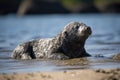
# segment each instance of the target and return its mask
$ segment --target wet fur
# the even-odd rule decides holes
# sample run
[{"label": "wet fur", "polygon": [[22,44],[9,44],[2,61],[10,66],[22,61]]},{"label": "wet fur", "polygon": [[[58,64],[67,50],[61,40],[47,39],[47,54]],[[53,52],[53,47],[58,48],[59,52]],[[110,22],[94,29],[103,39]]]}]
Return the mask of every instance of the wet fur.
[{"label": "wet fur", "polygon": [[[86,39],[88,38],[91,33],[91,29],[89,27],[89,30],[82,34],[83,33],[79,33],[79,30],[78,30],[80,26],[82,26],[86,28],[87,27],[84,23],[76,22],[72,22],[65,26],[65,27],[56,37],[52,38],[45,39],[33,40],[20,44],[15,48],[13,52],[12,57],[16,59],[67,59],[74,58],[85,57],[90,56],[86,51],[84,47]],[[80,38],[79,36],[80,34]]]}]

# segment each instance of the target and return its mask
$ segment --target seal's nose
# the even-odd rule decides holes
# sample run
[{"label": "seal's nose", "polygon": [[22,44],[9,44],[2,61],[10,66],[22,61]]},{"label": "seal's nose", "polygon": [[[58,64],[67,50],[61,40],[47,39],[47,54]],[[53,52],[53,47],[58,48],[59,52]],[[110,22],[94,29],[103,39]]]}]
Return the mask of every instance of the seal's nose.
[{"label": "seal's nose", "polygon": [[88,31],[92,29],[89,27],[87,27],[86,30],[88,30]]},{"label": "seal's nose", "polygon": [[92,31],[90,27],[87,27],[86,30],[89,34],[92,34]]}]

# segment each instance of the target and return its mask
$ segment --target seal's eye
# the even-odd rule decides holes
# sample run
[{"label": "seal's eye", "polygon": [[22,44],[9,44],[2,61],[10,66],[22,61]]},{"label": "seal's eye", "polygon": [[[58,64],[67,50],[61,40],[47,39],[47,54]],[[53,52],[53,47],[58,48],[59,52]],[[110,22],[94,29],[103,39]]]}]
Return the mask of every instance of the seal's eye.
[{"label": "seal's eye", "polygon": [[79,26],[76,26],[76,29],[79,29]]}]

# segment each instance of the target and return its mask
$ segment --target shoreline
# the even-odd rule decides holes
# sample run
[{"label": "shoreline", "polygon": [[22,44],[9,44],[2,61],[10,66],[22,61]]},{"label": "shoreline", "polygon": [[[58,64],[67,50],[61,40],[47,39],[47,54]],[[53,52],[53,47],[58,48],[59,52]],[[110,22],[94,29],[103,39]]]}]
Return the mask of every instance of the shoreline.
[{"label": "shoreline", "polygon": [[0,79],[3,80],[80,80],[78,79],[85,80],[120,80],[120,68],[115,68],[117,69],[96,69],[98,70],[89,69],[73,70],[58,71],[50,72],[39,72],[23,73],[13,73],[7,74],[9,73],[5,74],[7,73],[0,74]]}]

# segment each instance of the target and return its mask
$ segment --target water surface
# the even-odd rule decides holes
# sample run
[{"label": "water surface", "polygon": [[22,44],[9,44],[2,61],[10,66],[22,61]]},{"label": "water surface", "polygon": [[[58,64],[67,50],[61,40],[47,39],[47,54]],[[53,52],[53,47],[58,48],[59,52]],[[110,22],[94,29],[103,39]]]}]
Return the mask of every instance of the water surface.
[{"label": "water surface", "polygon": [[[120,14],[56,14],[58,15],[55,14],[51,15],[31,15],[20,17],[18,17],[14,15],[0,16],[0,73],[22,72],[27,72],[46,71],[53,71],[62,70],[89,69],[108,68],[120,68],[120,61],[110,59],[110,56],[115,54],[120,53]],[[53,37],[60,32],[67,23],[74,21],[80,21],[92,27],[93,33],[87,41],[85,47],[88,53],[90,53],[93,57],[83,59],[74,59],[62,61],[54,60],[16,60],[11,58],[12,50],[19,44],[27,41],[33,39]],[[94,57],[96,55],[102,55],[106,57]]]}]

